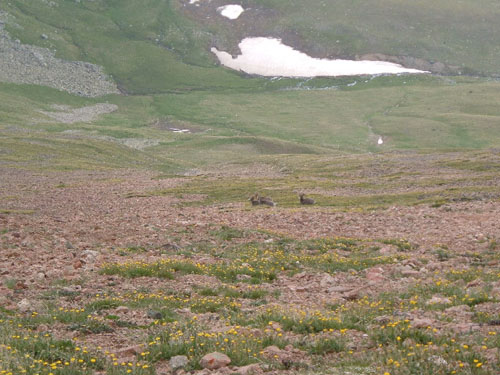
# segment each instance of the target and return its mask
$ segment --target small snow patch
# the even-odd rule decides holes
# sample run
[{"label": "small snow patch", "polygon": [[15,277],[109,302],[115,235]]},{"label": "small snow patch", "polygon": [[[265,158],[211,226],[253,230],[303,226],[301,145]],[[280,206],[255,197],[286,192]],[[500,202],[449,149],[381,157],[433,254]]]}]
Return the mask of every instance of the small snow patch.
[{"label": "small snow patch", "polygon": [[217,11],[223,16],[232,20],[239,18],[240,15],[244,12],[244,8],[240,5],[236,5],[232,4],[231,5],[227,5],[217,8]]},{"label": "small snow patch", "polygon": [[180,133],[184,134],[187,133],[191,133],[191,130],[189,129],[170,128],[167,128],[174,133]]},{"label": "small snow patch", "polygon": [[414,73],[428,73],[423,71],[405,68],[398,64],[380,61],[331,60],[314,58],[283,44],[280,39],[257,37],[243,39],[239,46],[242,53],[234,59],[229,53],[212,48],[211,50],[218,58],[221,64],[232,69],[263,76],[302,77],[363,75]]}]

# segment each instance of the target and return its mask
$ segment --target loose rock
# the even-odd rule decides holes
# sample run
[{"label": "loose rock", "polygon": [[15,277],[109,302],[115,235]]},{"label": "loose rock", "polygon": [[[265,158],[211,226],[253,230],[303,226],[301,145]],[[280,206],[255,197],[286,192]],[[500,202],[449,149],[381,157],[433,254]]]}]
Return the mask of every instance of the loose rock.
[{"label": "loose rock", "polygon": [[180,356],[175,356],[170,359],[169,364],[172,370],[176,371],[177,370],[186,367],[189,362],[188,358],[187,356],[179,355]]},{"label": "loose rock", "polygon": [[222,353],[217,352],[213,352],[204,356],[200,361],[200,364],[203,368],[211,370],[219,369],[220,368],[225,367],[231,363],[231,359],[226,355]]}]

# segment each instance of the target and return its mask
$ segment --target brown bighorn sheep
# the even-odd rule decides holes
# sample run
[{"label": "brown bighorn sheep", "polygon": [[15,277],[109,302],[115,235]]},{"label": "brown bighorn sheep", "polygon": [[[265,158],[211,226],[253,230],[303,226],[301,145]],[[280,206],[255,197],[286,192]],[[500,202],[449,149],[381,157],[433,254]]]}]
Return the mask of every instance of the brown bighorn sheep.
[{"label": "brown bighorn sheep", "polygon": [[254,195],[249,198],[250,203],[251,201],[252,206],[260,205],[261,204],[260,201],[258,193],[255,193]]},{"label": "brown bighorn sheep", "polygon": [[259,197],[259,200],[260,204],[268,205],[269,206],[274,207],[276,205],[273,201],[272,198],[268,197]]},{"label": "brown bighorn sheep", "polygon": [[249,198],[249,200],[253,206],[260,205],[265,205],[273,207],[276,205],[270,197],[260,197],[258,193],[255,193],[254,195]]},{"label": "brown bighorn sheep", "polygon": [[315,204],[315,200],[311,198],[304,198],[305,194],[301,193],[302,194],[299,194],[300,199],[300,203],[303,205],[311,205]]}]

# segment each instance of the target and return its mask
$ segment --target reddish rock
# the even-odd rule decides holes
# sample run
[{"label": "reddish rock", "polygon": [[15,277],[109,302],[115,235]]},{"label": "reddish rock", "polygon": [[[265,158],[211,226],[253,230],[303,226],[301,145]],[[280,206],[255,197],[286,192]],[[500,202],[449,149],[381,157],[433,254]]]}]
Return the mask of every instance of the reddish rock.
[{"label": "reddish rock", "polygon": [[333,285],[335,285],[336,281],[331,275],[327,274],[325,274],[320,281],[320,287],[323,288],[327,288]]},{"label": "reddish rock", "polygon": [[115,311],[117,313],[122,313],[124,314],[129,312],[129,308],[126,306],[118,306]]},{"label": "reddish rock", "polygon": [[379,267],[375,267],[370,269],[366,270],[366,278],[371,281],[375,282],[379,282],[388,281],[387,277],[383,276],[384,270]]},{"label": "reddish rock", "polygon": [[420,274],[420,272],[411,268],[407,266],[404,266],[400,271],[402,275],[402,276],[407,277],[419,276]]},{"label": "reddish rock", "polygon": [[295,348],[291,345],[287,345],[283,350],[276,346],[272,346],[266,347],[263,351],[263,356],[269,360],[276,361],[280,362],[284,364],[289,364],[293,362],[302,362],[307,355],[306,353],[300,350]]},{"label": "reddish rock", "polygon": [[226,355],[222,353],[217,352],[213,352],[206,355],[200,360],[200,364],[203,368],[213,370],[225,367],[231,363],[231,359]]},{"label": "reddish rock", "polygon": [[259,364],[252,364],[245,366],[241,367],[234,371],[232,372],[239,375],[257,375],[263,373],[263,371]]},{"label": "reddish rock", "polygon": [[445,297],[437,296],[433,296],[431,299],[426,302],[426,305],[435,305],[435,304],[439,305],[444,304],[444,305],[449,304],[453,303],[452,302],[449,298]]},{"label": "reddish rock", "polygon": [[460,317],[461,319],[470,318],[475,314],[471,311],[471,308],[467,305],[460,305],[456,306],[450,307],[443,311],[447,314],[453,316]]},{"label": "reddish rock", "polygon": [[47,332],[49,329],[47,325],[45,324],[41,324],[37,327],[36,331],[40,333],[43,332]]},{"label": "reddish rock", "polygon": [[392,246],[386,245],[388,246],[383,246],[379,251],[380,254],[386,256],[391,255],[397,253],[397,249]]},{"label": "reddish rock", "polygon": [[279,360],[283,359],[283,355],[286,354],[286,353],[276,346],[268,346],[263,350],[263,354],[265,358],[272,360]]},{"label": "reddish rock", "polygon": [[477,324],[471,323],[460,323],[458,324],[453,324],[448,327],[452,329],[452,330],[458,333],[471,333],[475,331],[479,331],[481,327]]},{"label": "reddish rock", "polygon": [[128,357],[130,356],[134,356],[142,352],[142,346],[140,345],[134,345],[136,346],[132,346],[124,348],[119,350],[115,353],[118,358]]},{"label": "reddish rock", "polygon": [[415,318],[411,324],[413,328],[423,328],[432,327],[432,326],[434,323],[435,322],[431,319],[424,318],[423,319]]},{"label": "reddish rock", "polygon": [[466,285],[468,289],[469,288],[479,286],[481,286],[483,283],[484,282],[480,279],[477,279],[473,280]]},{"label": "reddish rock", "polygon": [[23,289],[27,289],[29,287],[22,281],[18,281],[15,285],[14,289],[19,290]]},{"label": "reddish rock", "polygon": [[345,286],[340,285],[342,286],[337,286],[329,288],[328,291],[330,293],[344,293],[348,292],[352,290],[352,288],[351,286],[343,285]]},{"label": "reddish rock", "polygon": [[169,362],[170,368],[175,371],[177,375],[180,375],[180,371],[176,371],[182,369],[188,365],[189,361],[188,357],[183,355],[179,355],[171,358]]},{"label": "reddish rock", "polygon": [[350,291],[343,294],[343,298],[347,299],[348,300],[355,300],[360,298],[361,296],[361,292],[373,286],[374,282],[371,281],[369,284],[356,288]]},{"label": "reddish rock", "polygon": [[17,307],[18,309],[21,313],[25,313],[30,311],[34,311],[35,310],[33,306],[32,302],[26,299],[22,299],[21,301],[17,303]]},{"label": "reddish rock", "polygon": [[485,353],[484,352],[484,356],[489,363],[495,363],[496,360],[497,362],[499,357],[500,359],[500,349],[498,348],[490,348],[492,349],[487,349]]}]

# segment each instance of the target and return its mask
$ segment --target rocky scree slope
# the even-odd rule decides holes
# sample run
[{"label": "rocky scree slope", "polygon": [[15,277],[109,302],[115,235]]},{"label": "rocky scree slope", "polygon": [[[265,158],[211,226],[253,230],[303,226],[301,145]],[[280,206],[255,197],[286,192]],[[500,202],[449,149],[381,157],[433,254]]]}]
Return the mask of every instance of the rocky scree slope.
[{"label": "rocky scree slope", "polygon": [[67,61],[55,57],[54,52],[44,48],[23,44],[18,40],[13,40],[5,29],[7,23],[12,22],[12,18],[5,12],[0,10],[0,82],[23,84],[33,84],[47,86],[73,94],[86,97],[96,97],[119,92],[117,86],[104,72],[100,66],[86,62],[78,61]]}]

